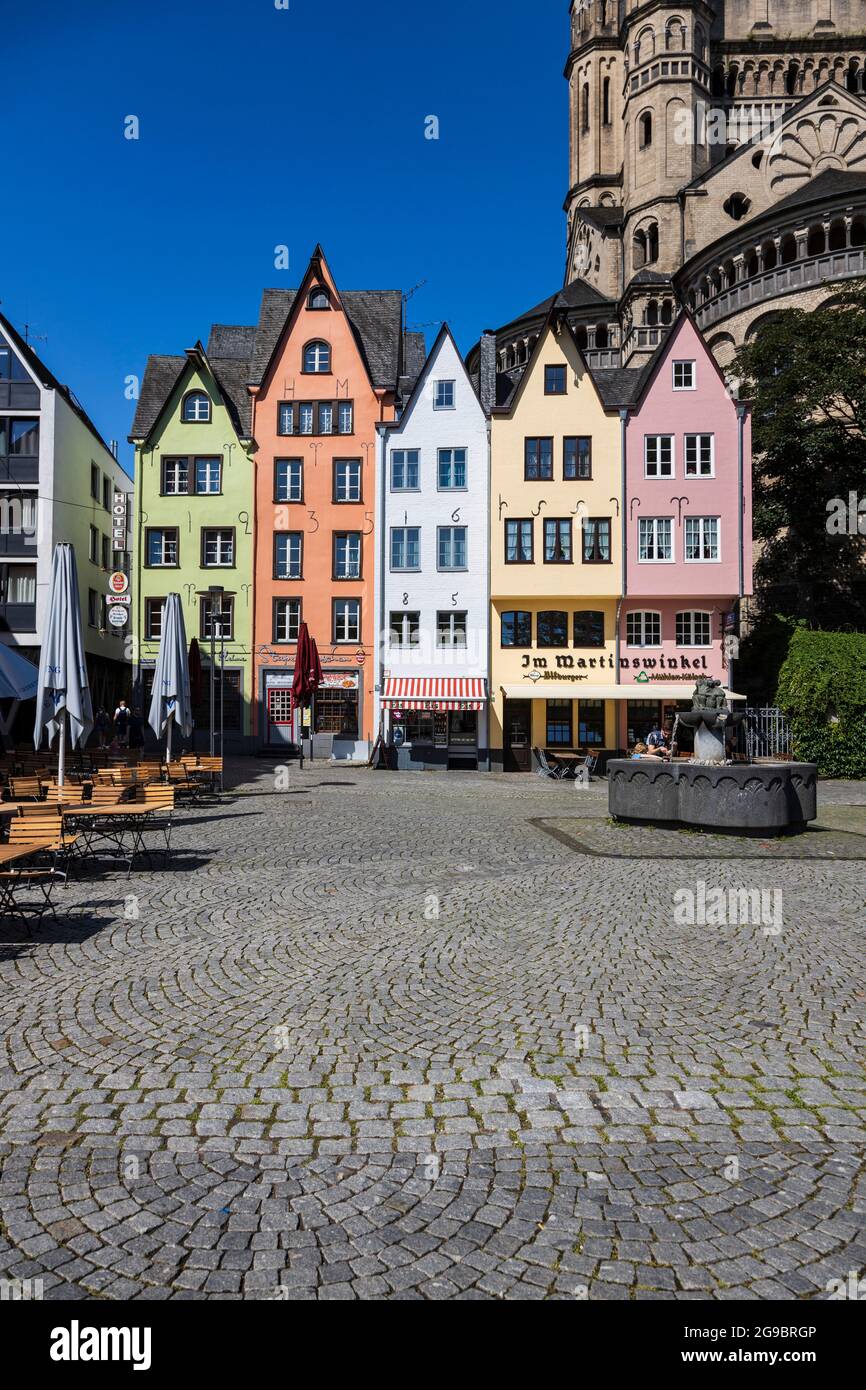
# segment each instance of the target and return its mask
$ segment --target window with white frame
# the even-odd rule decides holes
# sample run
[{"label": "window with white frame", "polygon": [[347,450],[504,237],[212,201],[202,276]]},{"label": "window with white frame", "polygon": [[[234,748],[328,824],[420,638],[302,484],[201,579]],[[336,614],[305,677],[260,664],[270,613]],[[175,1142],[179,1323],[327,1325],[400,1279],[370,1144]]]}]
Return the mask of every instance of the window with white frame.
[{"label": "window with white frame", "polygon": [[216,494],[221,493],[221,471],[222,461],[218,456],[211,458],[196,458],[195,463],[195,481],[196,493],[201,495]]},{"label": "window with white frame", "polygon": [[676,613],[676,643],[678,647],[706,647],[711,645],[711,614],[704,611],[684,611]]},{"label": "window with white frame", "polygon": [[466,569],[467,559],[466,538],[467,528],[462,526],[449,526],[437,528],[437,561],[439,570],[462,570]]},{"label": "window with white frame", "polygon": [[719,561],[719,517],[686,517],[685,522],[685,560],[690,561]]},{"label": "window with white frame", "polygon": [[626,642],[629,647],[659,647],[661,643],[661,616],[659,612],[651,611],[636,611],[627,613],[626,622]]},{"label": "window with white frame", "polygon": [[314,341],[305,346],[303,354],[303,373],[328,374],[331,370],[331,350],[329,344],[323,341]]},{"label": "window with white frame", "polygon": [[274,499],[278,502],[303,502],[303,459],[275,459]]},{"label": "window with white frame", "polygon": [[202,561],[203,567],[231,567],[234,563],[234,529],[218,529],[202,528]]},{"label": "window with white frame", "polygon": [[295,531],[276,533],[274,538],[275,554],[275,579],[300,579],[302,575],[303,533]]},{"label": "window with white frame", "polygon": [[420,467],[420,451],[416,449],[391,451],[391,491],[414,491],[419,489]]},{"label": "window with white frame", "polygon": [[455,382],[451,380],[437,380],[434,385],[434,410],[453,409],[455,402]]},{"label": "window with white frame", "polygon": [[673,361],[673,390],[695,390],[696,382],[695,362],[691,360]]},{"label": "window with white frame", "polygon": [[391,569],[397,571],[416,570],[420,569],[420,527],[398,527],[391,530]]},{"label": "window with white frame", "polygon": [[441,648],[447,647],[466,648],[467,644],[467,611],[447,610],[437,612],[437,646]]},{"label": "window with white frame", "polygon": [[672,478],[674,474],[674,435],[645,435],[645,478]]},{"label": "window with white frame", "polygon": [[188,491],[189,462],[187,458],[167,458],[162,460],[162,494],[167,495],[186,495]]},{"label": "window with white frame", "polygon": [[152,567],[173,567],[178,565],[178,527],[169,528],[149,528],[146,532],[146,542],[147,564]]},{"label": "window with white frame", "polygon": [[162,596],[157,598],[151,597],[145,599],[145,640],[160,640],[162,633],[162,625],[163,609],[165,600]]},{"label": "window with white frame", "polygon": [[705,434],[685,434],[684,439],[684,469],[686,477],[714,477],[714,436],[711,432]]},{"label": "window with white frame", "polygon": [[211,403],[209,397],[204,392],[191,392],[184,398],[182,412],[182,422],[194,422],[199,423],[209,421],[211,416]]},{"label": "window with white frame", "polygon": [[302,403],[299,407],[299,433],[302,435],[312,435],[314,432],[314,424],[315,406],[311,403]]},{"label": "window with white frame", "polygon": [[353,402],[342,401],[338,403],[338,433],[343,434],[351,434],[353,431]]},{"label": "window with white frame", "polygon": [[391,647],[417,647],[420,642],[420,611],[399,610],[390,612],[389,631],[389,639]]},{"label": "window with white frame", "polygon": [[338,503],[357,502],[361,501],[362,467],[360,459],[335,459],[334,464],[334,501]]},{"label": "window with white frame", "polygon": [[360,624],[361,612],[361,604],[360,599],[334,599],[333,608],[333,640],[335,644],[360,642],[361,634]]},{"label": "window with white frame", "polygon": [[234,641],[234,597],[230,595],[213,596],[202,596],[200,603],[200,639],[210,641],[212,636],[218,641],[222,638],[227,641]]},{"label": "window with white frame", "polygon": [[654,561],[668,562],[673,560],[673,518],[639,518],[639,560],[647,562]]},{"label": "window with white frame", "polygon": [[273,640],[278,643],[292,643],[297,642],[299,633],[301,608],[301,600],[297,598],[275,599],[274,607]]},{"label": "window with white frame", "polygon": [[361,532],[335,532],[333,540],[334,547],[333,564],[333,574],[335,580],[354,580],[361,577]]},{"label": "window with white frame", "polygon": [[467,450],[463,448],[438,449],[438,490],[465,490],[467,485]]}]

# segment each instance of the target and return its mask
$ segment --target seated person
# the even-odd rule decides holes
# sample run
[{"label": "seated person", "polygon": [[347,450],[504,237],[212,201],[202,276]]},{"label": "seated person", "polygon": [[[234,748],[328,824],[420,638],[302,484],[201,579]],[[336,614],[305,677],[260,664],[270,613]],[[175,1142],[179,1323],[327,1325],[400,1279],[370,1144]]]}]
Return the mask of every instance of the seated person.
[{"label": "seated person", "polygon": [[637,742],[634,747],[631,756],[632,759],[647,758],[666,760],[669,756],[666,750],[662,748],[650,747],[646,744],[642,742]]}]

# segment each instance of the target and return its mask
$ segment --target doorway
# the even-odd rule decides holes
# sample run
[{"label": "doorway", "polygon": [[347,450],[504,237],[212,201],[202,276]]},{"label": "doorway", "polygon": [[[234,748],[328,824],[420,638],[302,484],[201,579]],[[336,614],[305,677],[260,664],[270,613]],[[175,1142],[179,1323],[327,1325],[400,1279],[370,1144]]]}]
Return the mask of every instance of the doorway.
[{"label": "doorway", "polygon": [[531,700],[514,700],[506,699],[504,705],[503,766],[504,772],[529,772],[531,768],[531,757],[532,705]]}]

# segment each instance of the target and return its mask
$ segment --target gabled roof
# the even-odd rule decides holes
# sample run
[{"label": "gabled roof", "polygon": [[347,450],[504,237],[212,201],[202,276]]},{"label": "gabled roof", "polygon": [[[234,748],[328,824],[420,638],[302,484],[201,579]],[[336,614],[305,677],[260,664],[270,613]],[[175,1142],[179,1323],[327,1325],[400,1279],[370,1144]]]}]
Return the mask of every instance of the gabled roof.
[{"label": "gabled roof", "polygon": [[591,369],[591,373],[606,409],[621,409],[632,405],[638,398],[654,358],[643,366],[635,368],[626,367]]},{"label": "gabled roof", "polygon": [[229,358],[211,358],[198,343],[185,356],[153,355],[148,358],[144,378],[130,435],[131,440],[147,439],[162,414],[166,405],[185,373],[200,369],[212,376],[239,439],[250,438],[251,404],[247,386],[248,367],[246,361]]},{"label": "gabled roof", "polygon": [[66,402],[105,451],[110,454],[111,450],[99,431],[81,405],[70,388],[59,381],[27,342],[23,339],[10,321],[0,312],[0,330],[37,379],[46,388],[56,391]]},{"label": "gabled roof", "polygon": [[704,336],[690,311],[681,305],[680,311],[669,330],[661,340],[658,346],[643,368],[638,369],[638,379],[630,399],[620,403],[624,405],[636,406],[641,403],[649,388],[666,355],[672,351],[679,335],[686,324],[690,324],[703,348],[707,360],[720,382],[726,394],[732,399],[726,379],[713,354],[708,347]]},{"label": "gabled roof", "polygon": [[[367,364],[374,387],[395,390],[401,370],[402,293],[397,290],[384,291],[339,291],[339,298]],[[266,373],[295,301],[298,290],[264,289],[250,366],[250,382],[258,385]],[[415,345],[412,350],[417,360],[418,349]]]},{"label": "gabled roof", "polygon": [[[434,364],[446,339],[452,344],[456,356],[477,400],[478,394],[476,382],[471,377],[447,322],[444,322],[418,373],[399,420],[388,422],[385,428],[390,431],[399,430],[409,417],[421,392],[425,378]],[[415,333],[414,337],[421,337],[423,343],[423,336]]]},{"label": "gabled roof", "polygon": [[[577,341],[576,336],[568,320],[566,311],[560,306],[554,304],[549,311],[530,353],[527,363],[519,375],[497,374],[497,404],[492,412],[497,415],[504,415],[510,412],[516,405],[525,383],[531,374],[542,352],[545,339],[550,329],[567,335],[584,369],[585,373],[592,383],[603,405],[606,404],[593,374],[587,364],[584,354]],[[513,388],[508,394],[506,399],[499,405],[499,378],[504,376],[513,382]]]},{"label": "gabled roof", "polygon": [[208,358],[222,358],[243,361],[248,364],[251,359],[256,332],[255,325],[234,325],[212,324],[206,350]]}]

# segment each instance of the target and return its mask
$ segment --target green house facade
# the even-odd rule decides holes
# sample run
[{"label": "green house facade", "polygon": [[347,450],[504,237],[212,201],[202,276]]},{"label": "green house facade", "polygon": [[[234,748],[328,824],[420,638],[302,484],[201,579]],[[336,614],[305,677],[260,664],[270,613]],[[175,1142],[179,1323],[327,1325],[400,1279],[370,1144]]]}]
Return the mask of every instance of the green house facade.
[{"label": "green house facade", "polygon": [[176,592],[181,596],[188,643],[197,637],[204,671],[199,701],[193,691],[197,749],[206,748],[210,729],[210,661],[215,651],[216,689],[215,727],[219,729],[221,699],[225,752],[249,750],[251,735],[254,538],[254,474],[247,375],[249,349],[243,331],[215,324],[206,351],[200,343],[181,356],[151,356],[148,360],[130,438],[135,447],[135,569],[132,590],[133,631],[136,638],[136,676],[145,710],[149,704],[166,594]]}]

